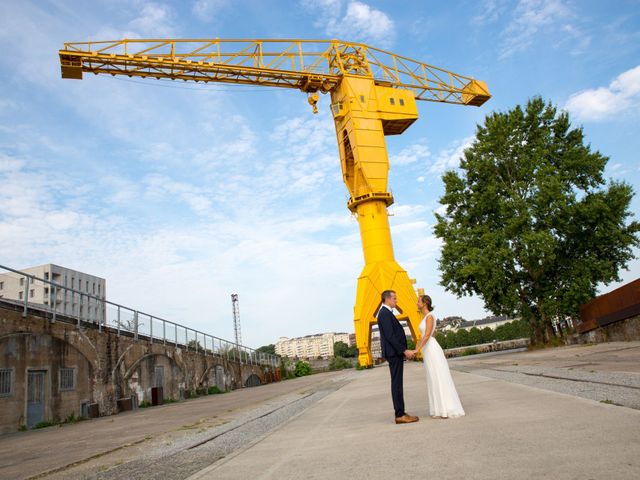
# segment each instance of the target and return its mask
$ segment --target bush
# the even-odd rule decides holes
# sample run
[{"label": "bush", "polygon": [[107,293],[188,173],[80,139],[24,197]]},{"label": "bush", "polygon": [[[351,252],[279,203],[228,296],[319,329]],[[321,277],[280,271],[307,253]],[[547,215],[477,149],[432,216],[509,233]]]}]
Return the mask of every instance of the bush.
[{"label": "bush", "polygon": [[225,393],[217,386],[209,386],[207,392],[209,394],[220,394]]},{"label": "bush", "polygon": [[[151,403],[149,401],[143,400],[143,401],[139,403],[138,408],[146,408],[151,406]],[[187,396],[186,398],[188,398]],[[185,393],[186,395],[186,392]]]},{"label": "bush", "polygon": [[306,362],[302,361],[298,361],[295,366],[294,373],[295,376],[298,377],[309,375],[311,374],[311,369],[310,365]]},{"label": "bush", "polygon": [[329,364],[329,370],[340,370],[346,368],[352,368],[353,365],[349,361],[342,357],[338,356],[337,356],[333,358],[332,358]]}]

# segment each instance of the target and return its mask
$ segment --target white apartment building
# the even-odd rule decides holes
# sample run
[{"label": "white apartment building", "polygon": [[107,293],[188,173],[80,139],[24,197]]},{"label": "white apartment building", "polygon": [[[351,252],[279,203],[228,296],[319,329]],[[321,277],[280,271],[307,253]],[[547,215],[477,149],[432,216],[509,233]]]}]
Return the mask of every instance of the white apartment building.
[{"label": "white apartment building", "polygon": [[352,346],[350,334],[346,333],[340,333],[330,332],[289,339],[288,337],[281,337],[275,345],[275,354],[282,356],[304,358],[315,358],[319,357],[326,358],[332,357],[334,353],[333,347],[335,342],[341,341]]},{"label": "white apartment building", "polygon": [[494,330],[499,326],[500,326],[518,319],[505,316],[493,316],[477,320],[465,321],[460,323],[453,331],[464,330],[470,330],[475,327],[481,329],[488,327]]},{"label": "white apartment building", "polygon": [[[48,264],[20,270],[23,272],[56,284],[54,285],[38,280],[32,280],[13,272],[0,274],[0,298],[23,301],[27,298],[28,303],[55,307],[57,313],[72,316],[80,315],[82,319],[96,322],[105,320],[105,305],[94,297],[102,300],[106,299],[106,279],[52,264]],[[67,288],[57,288],[58,285]]]},{"label": "white apartment building", "polygon": [[[372,328],[370,348],[372,356],[375,359],[382,358],[382,353],[381,349],[380,336],[378,325],[376,323]],[[406,337],[411,337],[412,335],[409,327],[403,320],[401,323]]]}]

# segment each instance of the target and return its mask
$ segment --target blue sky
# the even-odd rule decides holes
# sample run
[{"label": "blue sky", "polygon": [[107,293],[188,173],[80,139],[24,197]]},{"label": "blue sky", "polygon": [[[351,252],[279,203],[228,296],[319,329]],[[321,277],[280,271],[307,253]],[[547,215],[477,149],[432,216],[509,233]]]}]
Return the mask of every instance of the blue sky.
[{"label": "blue sky", "polygon": [[[293,90],[176,83],[91,76],[81,81],[61,80],[57,54],[64,42],[129,38],[335,38],[358,41],[486,81],[494,98],[480,108],[419,102],[420,119],[403,135],[386,139],[391,162],[390,183],[396,202],[389,211],[396,258],[434,299],[438,316],[461,315],[469,319],[486,316],[480,298],[457,298],[440,288],[437,262],[440,246],[432,231],[442,191],[441,172],[457,166],[462,151],[472,140],[476,126],[492,111],[505,111],[537,94],[570,112],[574,125],[582,125],[591,147],[610,157],[605,176],[640,187],[640,1],[494,0],[447,2],[425,1],[241,1],[221,0],[167,1],[20,1],[0,3],[0,205],[0,263],[17,268],[52,262],[106,278],[108,299],[229,339],[233,337],[230,293],[239,293],[244,344],[255,347],[289,337],[329,331],[351,331],[356,279],[363,265],[357,222],[346,209],[347,192],[341,178],[335,135],[325,95],[319,101],[320,114],[313,116],[303,93]],[[640,277],[640,261],[634,260],[622,275],[625,282]],[[632,212],[640,214],[640,198],[634,197]],[[603,293],[618,284],[601,287]]]}]

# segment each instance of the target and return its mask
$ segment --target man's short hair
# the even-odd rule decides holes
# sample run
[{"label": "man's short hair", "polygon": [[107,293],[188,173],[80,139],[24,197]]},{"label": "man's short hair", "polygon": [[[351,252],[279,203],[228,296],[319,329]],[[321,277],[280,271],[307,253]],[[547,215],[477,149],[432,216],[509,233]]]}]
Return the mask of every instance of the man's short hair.
[{"label": "man's short hair", "polygon": [[391,290],[386,290],[382,292],[381,297],[382,303],[385,303],[385,300],[391,297],[392,294],[396,293],[395,291]]}]

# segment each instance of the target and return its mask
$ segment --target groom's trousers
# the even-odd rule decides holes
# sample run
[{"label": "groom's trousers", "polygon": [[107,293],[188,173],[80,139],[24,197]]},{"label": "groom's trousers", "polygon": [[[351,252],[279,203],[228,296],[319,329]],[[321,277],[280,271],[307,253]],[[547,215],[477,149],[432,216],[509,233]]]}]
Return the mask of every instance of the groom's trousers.
[{"label": "groom's trousers", "polygon": [[391,391],[394,409],[396,418],[405,415],[404,407],[403,386],[403,377],[404,357],[394,357],[396,356],[387,358],[389,365],[391,377]]}]

